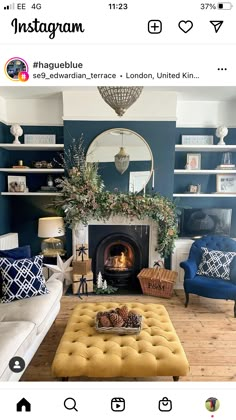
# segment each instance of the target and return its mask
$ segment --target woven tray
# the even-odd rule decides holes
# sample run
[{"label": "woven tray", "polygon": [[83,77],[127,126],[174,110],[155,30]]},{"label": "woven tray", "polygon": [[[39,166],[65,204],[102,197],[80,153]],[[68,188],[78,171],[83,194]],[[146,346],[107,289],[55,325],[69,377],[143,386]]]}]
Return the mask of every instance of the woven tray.
[{"label": "woven tray", "polygon": [[98,321],[96,317],[95,325],[95,328],[97,332],[102,333],[122,335],[126,335],[139,334],[142,328],[142,317],[140,314],[139,319],[140,317],[140,323],[139,327],[131,328],[133,327],[99,327]]}]

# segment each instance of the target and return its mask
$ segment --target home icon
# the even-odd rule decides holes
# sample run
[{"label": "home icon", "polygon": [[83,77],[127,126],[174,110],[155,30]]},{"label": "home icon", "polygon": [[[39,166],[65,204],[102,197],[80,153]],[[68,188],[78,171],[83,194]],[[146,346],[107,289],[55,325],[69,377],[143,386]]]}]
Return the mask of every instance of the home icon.
[{"label": "home icon", "polygon": [[24,398],[23,398],[17,403],[16,408],[17,412],[23,412],[21,411],[30,412],[31,410],[31,404]]}]

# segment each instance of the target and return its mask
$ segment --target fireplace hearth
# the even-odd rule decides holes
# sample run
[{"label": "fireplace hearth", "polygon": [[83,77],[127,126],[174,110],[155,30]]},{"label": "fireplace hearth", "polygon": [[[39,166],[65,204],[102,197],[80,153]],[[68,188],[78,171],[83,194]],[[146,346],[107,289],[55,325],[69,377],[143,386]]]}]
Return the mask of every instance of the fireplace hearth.
[{"label": "fireplace hearth", "polygon": [[131,292],[141,293],[141,288],[137,276],[141,269],[148,267],[149,251],[149,225],[134,226],[126,225],[89,225],[89,254],[92,259],[92,267],[95,279],[100,270],[104,279],[106,279],[108,284],[118,288],[118,291],[122,292],[126,291]]}]

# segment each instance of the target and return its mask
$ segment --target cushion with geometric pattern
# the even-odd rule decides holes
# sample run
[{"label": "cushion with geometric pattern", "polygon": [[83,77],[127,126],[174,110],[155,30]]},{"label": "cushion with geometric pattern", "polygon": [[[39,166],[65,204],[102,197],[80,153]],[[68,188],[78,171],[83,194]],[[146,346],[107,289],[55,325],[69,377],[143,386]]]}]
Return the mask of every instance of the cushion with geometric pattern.
[{"label": "cushion with geometric pattern", "polygon": [[0,269],[3,281],[2,286],[2,297],[1,302],[4,303],[10,302],[14,300],[18,300],[49,293],[48,289],[46,288],[45,281],[43,274],[43,256],[39,255],[31,258],[27,258],[15,260],[11,258],[0,258]]},{"label": "cushion with geometric pattern", "polygon": [[220,278],[226,280],[230,280],[230,266],[232,262],[236,255],[236,252],[225,252],[217,250],[210,250],[206,248],[202,247],[202,251],[203,251],[201,260],[198,269],[197,274],[205,276],[212,277]]},{"label": "cushion with geometric pattern", "polygon": [[[0,250],[0,258],[11,258],[16,259],[31,258],[31,249],[30,245],[25,245],[16,248],[4,250]],[[2,282],[1,271],[0,273],[0,300],[2,296]]]}]

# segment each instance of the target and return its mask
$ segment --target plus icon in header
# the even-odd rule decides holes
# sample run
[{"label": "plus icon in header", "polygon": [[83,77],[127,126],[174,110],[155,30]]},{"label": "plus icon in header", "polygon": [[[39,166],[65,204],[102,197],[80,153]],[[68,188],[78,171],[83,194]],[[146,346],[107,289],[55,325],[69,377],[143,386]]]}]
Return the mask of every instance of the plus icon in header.
[{"label": "plus icon in header", "polygon": [[162,32],[162,22],[159,20],[150,20],[148,23],[148,32],[151,34],[158,34]]}]

